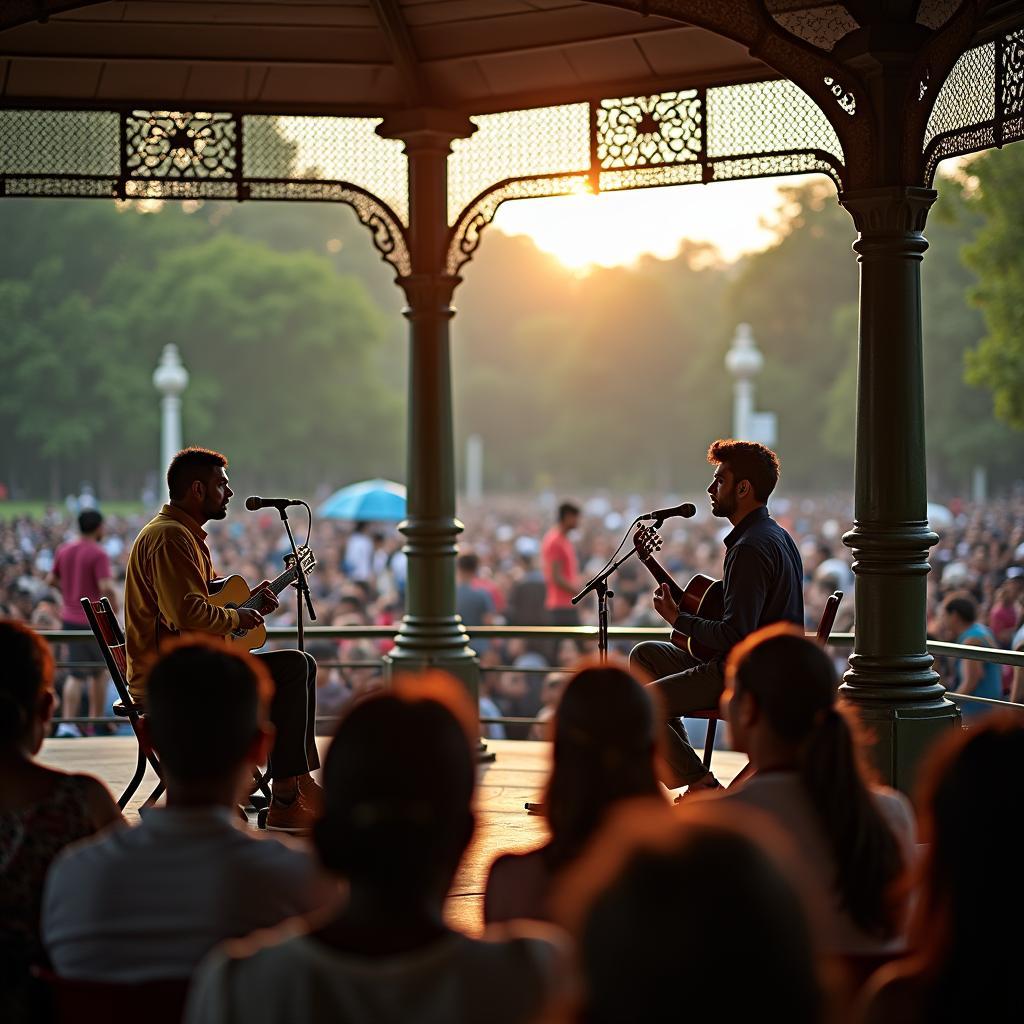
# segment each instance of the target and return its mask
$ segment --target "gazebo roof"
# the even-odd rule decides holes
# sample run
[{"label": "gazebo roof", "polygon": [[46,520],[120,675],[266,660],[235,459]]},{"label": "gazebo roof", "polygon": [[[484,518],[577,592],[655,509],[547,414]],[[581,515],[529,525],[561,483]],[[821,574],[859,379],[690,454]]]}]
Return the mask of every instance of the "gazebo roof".
[{"label": "gazebo roof", "polygon": [[[740,44],[701,28],[606,5],[572,0],[135,0],[95,3],[17,0],[0,7],[0,104],[114,106],[146,98],[178,109],[229,108],[248,111],[376,115],[422,102],[477,113],[586,100],[601,96],[773,77],[775,73]],[[44,23],[38,20],[41,8],[54,11]]]}]

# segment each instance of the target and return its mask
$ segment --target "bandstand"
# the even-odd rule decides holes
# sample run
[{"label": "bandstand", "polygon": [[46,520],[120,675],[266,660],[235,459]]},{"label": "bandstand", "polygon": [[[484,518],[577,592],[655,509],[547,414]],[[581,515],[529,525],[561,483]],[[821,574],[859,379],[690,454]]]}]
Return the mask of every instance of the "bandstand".
[{"label": "bandstand", "polygon": [[921,748],[959,715],[943,693],[926,646],[926,576],[933,535],[926,518],[920,266],[938,162],[1024,138],[1024,4],[953,0],[826,3],[813,0],[308,0],[126,0],[119,2],[8,0],[0,4],[0,197],[337,202],[351,206],[405,294],[409,336],[407,606],[391,658],[394,666],[442,666],[474,685],[477,665],[455,610],[454,560],[457,547],[449,333],[460,275],[501,203],[509,200],[813,172],[830,176],[853,223],[860,274],[860,307],[855,521],[845,539],[855,555],[856,638],[844,689],[878,737],[879,764],[890,781],[906,786]]}]

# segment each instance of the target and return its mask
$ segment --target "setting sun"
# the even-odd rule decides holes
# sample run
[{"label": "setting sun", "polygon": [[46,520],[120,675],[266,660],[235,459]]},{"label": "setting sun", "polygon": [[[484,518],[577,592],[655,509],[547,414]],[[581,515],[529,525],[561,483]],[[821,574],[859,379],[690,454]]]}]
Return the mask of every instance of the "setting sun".
[{"label": "setting sun", "polygon": [[710,243],[724,260],[731,261],[746,252],[764,249],[773,239],[781,200],[779,185],[797,186],[812,176],[716,183],[708,186],[696,185],[508,202],[499,209],[494,224],[507,234],[524,234],[571,269],[584,272],[590,267],[628,265],[647,254],[664,259],[673,257],[684,240]]}]

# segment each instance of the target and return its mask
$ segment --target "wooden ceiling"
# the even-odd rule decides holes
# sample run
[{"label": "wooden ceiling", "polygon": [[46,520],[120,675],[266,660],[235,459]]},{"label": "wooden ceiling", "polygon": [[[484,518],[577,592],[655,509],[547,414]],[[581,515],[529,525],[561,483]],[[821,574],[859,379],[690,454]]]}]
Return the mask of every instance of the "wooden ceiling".
[{"label": "wooden ceiling", "polygon": [[0,106],[110,107],[143,102],[160,108],[377,115],[412,105],[438,105],[478,113],[657,91],[669,88],[776,77],[737,42],[679,22],[579,0],[126,0],[122,2],[74,3],[63,0],[0,0]]}]

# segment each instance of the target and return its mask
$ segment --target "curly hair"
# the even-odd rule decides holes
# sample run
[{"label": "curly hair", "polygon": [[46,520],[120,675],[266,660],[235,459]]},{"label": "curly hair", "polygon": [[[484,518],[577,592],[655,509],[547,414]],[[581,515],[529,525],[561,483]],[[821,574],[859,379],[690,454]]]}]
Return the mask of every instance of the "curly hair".
[{"label": "curly hair", "polygon": [[712,464],[725,464],[731,470],[736,481],[745,480],[749,482],[758,501],[767,502],[779,479],[780,469],[778,457],[771,449],[761,443],[728,439],[718,439],[709,446],[707,457],[708,462]]}]

